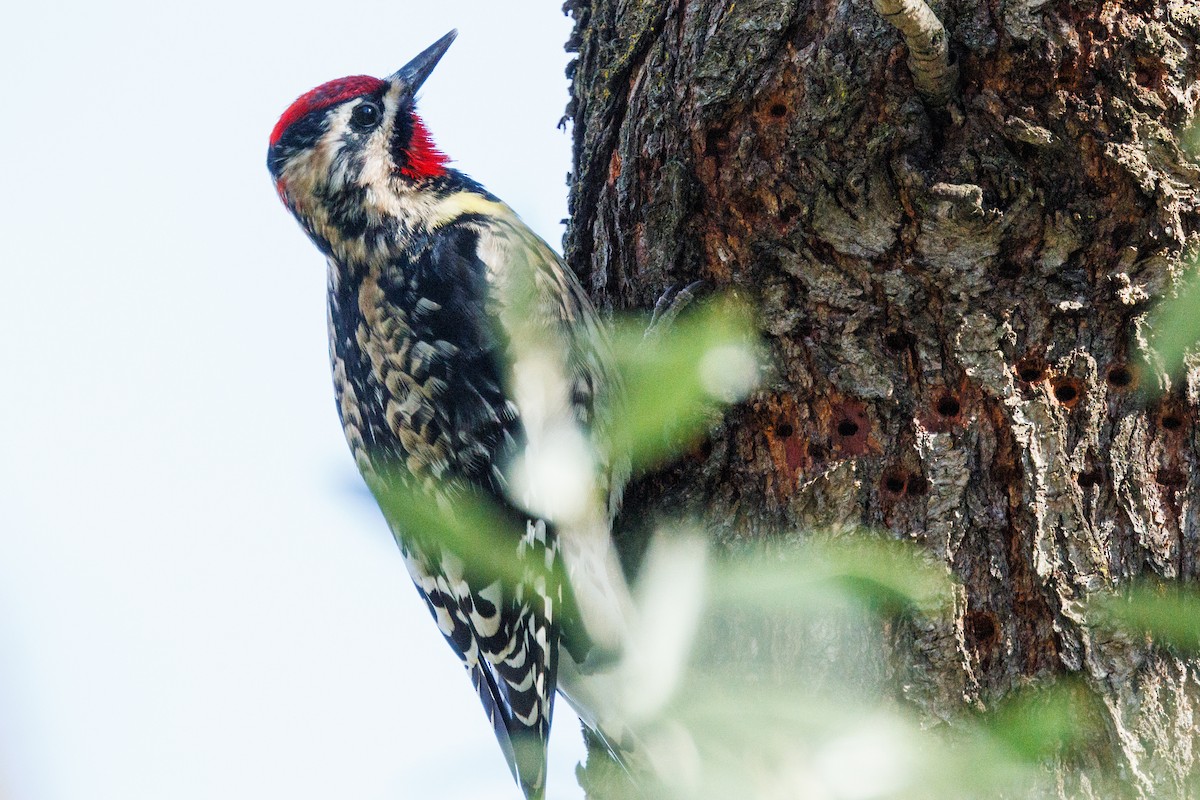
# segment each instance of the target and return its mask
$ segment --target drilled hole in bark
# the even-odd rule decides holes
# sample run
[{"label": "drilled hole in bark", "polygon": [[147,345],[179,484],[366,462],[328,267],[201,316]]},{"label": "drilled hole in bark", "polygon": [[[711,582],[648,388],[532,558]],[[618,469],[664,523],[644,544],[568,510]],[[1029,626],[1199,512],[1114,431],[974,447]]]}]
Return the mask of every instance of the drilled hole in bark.
[{"label": "drilled hole in bark", "polygon": [[946,394],[941,397],[937,402],[935,408],[938,414],[943,417],[948,418],[957,417],[961,412],[961,405],[958,399],[954,395]]},{"label": "drilled hole in bark", "polygon": [[851,419],[843,419],[836,425],[837,434],[844,438],[849,438],[855,436],[859,430],[859,425]]},{"label": "drilled hole in bark", "polygon": [[998,463],[991,470],[991,475],[996,483],[1003,485],[1011,484],[1017,478],[1018,474],[1017,469],[1011,463]]},{"label": "drilled hole in bark", "polygon": [[975,611],[967,613],[964,617],[964,632],[969,644],[973,647],[979,649],[990,648],[995,642],[998,636],[998,631],[995,614],[983,611]]},{"label": "drilled hole in bark", "polygon": [[1036,383],[1041,381],[1045,376],[1045,368],[1043,363],[1039,359],[1032,357],[1027,357],[1016,364],[1015,369],[1019,380],[1025,383]]},{"label": "drilled hole in bark", "polygon": [[997,273],[1001,278],[1008,279],[1012,279],[1018,277],[1021,273],[1021,268],[1015,262],[1007,261],[1000,264],[997,269]]},{"label": "drilled hole in bark", "polygon": [[1106,380],[1109,386],[1114,389],[1119,390],[1127,389],[1133,386],[1135,378],[1133,371],[1128,367],[1124,365],[1118,365],[1109,369],[1106,376]]},{"label": "drilled hole in bark", "polygon": [[1083,386],[1077,379],[1071,378],[1062,378],[1052,382],[1052,392],[1057,402],[1065,408],[1072,408],[1078,403],[1082,396],[1083,392]]},{"label": "drilled hole in bark", "polygon": [[1138,84],[1144,88],[1151,88],[1157,83],[1158,77],[1158,71],[1147,67],[1138,67],[1135,72],[1135,79]]},{"label": "drilled hole in bark", "polygon": [[1081,24],[1082,29],[1091,35],[1094,42],[1103,42],[1108,38],[1109,34],[1107,29],[1103,24],[1096,20],[1092,19],[1086,19]]},{"label": "drilled hole in bark", "polygon": [[729,148],[728,135],[728,130],[723,128],[718,128],[707,131],[705,145],[705,154],[708,156],[715,156],[727,152]]},{"label": "drilled hole in bark", "polygon": [[1161,485],[1168,487],[1175,488],[1185,485],[1186,481],[1186,477],[1182,471],[1171,469],[1165,469],[1159,471],[1156,476],[1156,482]]},{"label": "drilled hole in bark", "polygon": [[794,428],[791,424],[785,423],[776,426],[775,433],[780,438],[790,438],[794,433]]},{"label": "drilled hole in bark", "polygon": [[889,494],[896,495],[904,494],[907,484],[905,473],[898,471],[887,472],[883,477],[882,484],[884,490]]},{"label": "drilled hole in bark", "polygon": [[1172,432],[1180,430],[1184,424],[1183,418],[1177,414],[1169,412],[1161,416],[1160,423],[1163,429]]},{"label": "drilled hole in bark", "polygon": [[884,345],[887,350],[894,353],[903,351],[910,347],[913,343],[913,337],[908,333],[901,331],[893,331],[888,333],[884,337]]},{"label": "drilled hole in bark", "polygon": [[925,494],[928,489],[928,481],[922,476],[914,474],[908,477],[906,485],[907,494],[911,496],[920,496]]},{"label": "drilled hole in bark", "polygon": [[821,445],[811,442],[807,449],[808,454],[812,459],[817,460],[824,459],[827,454],[826,448]]},{"label": "drilled hole in bark", "polygon": [[769,112],[772,117],[781,118],[787,115],[788,111],[787,106],[778,103],[771,106]]},{"label": "drilled hole in bark", "polygon": [[1095,470],[1091,470],[1081,473],[1077,477],[1077,484],[1082,488],[1086,489],[1091,488],[1099,484],[1101,480],[1101,476],[1099,472]]},{"label": "drilled hole in bark", "polygon": [[1019,377],[1023,382],[1030,383],[1035,383],[1041,381],[1044,377],[1044,372],[1040,369],[1031,367],[1029,368],[1023,369],[1018,373]]}]

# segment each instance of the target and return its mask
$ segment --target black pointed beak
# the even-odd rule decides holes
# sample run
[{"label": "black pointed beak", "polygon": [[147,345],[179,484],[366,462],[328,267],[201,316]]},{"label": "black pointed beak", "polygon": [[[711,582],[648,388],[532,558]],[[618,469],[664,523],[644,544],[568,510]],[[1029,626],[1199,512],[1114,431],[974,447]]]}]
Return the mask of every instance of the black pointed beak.
[{"label": "black pointed beak", "polygon": [[391,76],[389,80],[404,82],[410,94],[415,94],[428,77],[454,41],[458,34],[457,30],[452,30],[414,58],[407,64]]}]

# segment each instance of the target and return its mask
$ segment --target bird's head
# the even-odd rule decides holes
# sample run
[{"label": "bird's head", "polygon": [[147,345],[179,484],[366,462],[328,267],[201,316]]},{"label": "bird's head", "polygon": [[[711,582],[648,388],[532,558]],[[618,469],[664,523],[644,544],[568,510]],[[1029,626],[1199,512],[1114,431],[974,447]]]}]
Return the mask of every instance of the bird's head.
[{"label": "bird's head", "polygon": [[391,76],[384,79],[367,76],[351,76],[327,82],[301,96],[283,113],[271,134],[267,163],[281,198],[299,217],[320,224],[323,210],[346,203],[347,192],[374,199],[411,193],[427,182],[446,175],[448,159],[434,145],[425,126],[415,111],[415,95],[458,34],[452,30]]}]

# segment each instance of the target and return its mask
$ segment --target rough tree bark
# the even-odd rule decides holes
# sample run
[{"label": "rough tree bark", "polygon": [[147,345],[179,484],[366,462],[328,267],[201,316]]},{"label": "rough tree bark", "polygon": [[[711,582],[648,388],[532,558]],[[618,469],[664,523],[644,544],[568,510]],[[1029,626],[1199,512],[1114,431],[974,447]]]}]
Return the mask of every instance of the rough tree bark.
[{"label": "rough tree bark", "polygon": [[1200,696],[1198,663],[1100,634],[1086,625],[1080,607],[1089,594],[1145,573],[1191,582],[1200,572],[1200,433],[1195,426],[1200,383],[1195,374],[1150,401],[1137,389],[1166,381],[1134,367],[1148,308],[1173,287],[1200,227],[1197,165],[1180,148],[1179,134],[1197,108],[1200,8],[1192,0],[944,0],[931,6],[949,41],[950,102],[914,84],[919,49],[936,63],[937,31],[924,38],[881,15],[912,0],[567,0],[577,25],[572,39],[575,158],[567,255],[601,307],[648,309],[666,287],[700,279],[755,299],[776,368],[767,386],[730,414],[697,453],[632,485],[620,523],[625,553],[635,553],[649,518],[701,512],[719,544],[767,538],[789,531],[867,526],[924,544],[962,582],[951,625],[892,632],[888,653],[906,700],[934,719],[951,717],[967,706],[986,707],[1029,679],[1079,672],[1106,701],[1112,740],[1123,756],[1123,775],[1140,794],[1178,795],[1200,752],[1194,714]]}]

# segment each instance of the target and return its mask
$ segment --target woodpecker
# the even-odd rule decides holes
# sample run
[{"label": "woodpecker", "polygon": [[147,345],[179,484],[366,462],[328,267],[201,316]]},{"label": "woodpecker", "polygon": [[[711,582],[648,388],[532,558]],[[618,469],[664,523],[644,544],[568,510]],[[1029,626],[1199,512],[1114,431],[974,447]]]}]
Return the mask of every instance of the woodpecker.
[{"label": "woodpecker", "polygon": [[[304,94],[285,110],[271,134],[267,162],[279,196],[327,261],[330,354],[337,406],[346,438],[360,472],[382,507],[420,595],[469,673],[512,771],[527,798],[543,797],[547,741],[561,657],[571,658],[570,675],[586,675],[595,664],[619,655],[632,605],[610,538],[610,525],[627,472],[604,441],[608,416],[619,394],[599,317],[570,268],[511,209],[466,175],[450,167],[415,108],[415,95],[456,37],[453,30],[386,79],[358,75],[330,81]],[[430,508],[449,508],[454,497],[481,498],[497,510],[497,537],[483,539],[499,550],[467,565],[461,553],[388,503],[395,492],[407,492]]]}]

